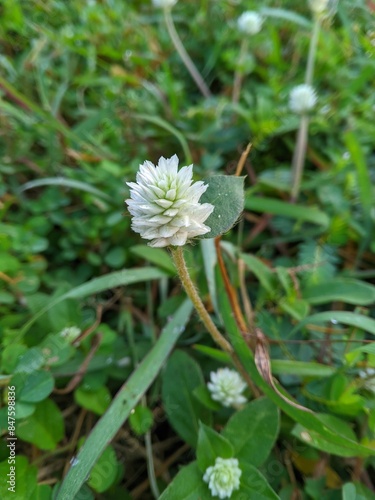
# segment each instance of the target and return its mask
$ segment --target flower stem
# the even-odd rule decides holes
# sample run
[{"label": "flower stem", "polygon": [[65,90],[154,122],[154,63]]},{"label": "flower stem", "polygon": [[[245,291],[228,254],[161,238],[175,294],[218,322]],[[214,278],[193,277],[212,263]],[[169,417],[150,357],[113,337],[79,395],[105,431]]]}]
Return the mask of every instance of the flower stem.
[{"label": "flower stem", "polygon": [[232,355],[233,351],[232,347],[226,339],[221,334],[213,322],[202,301],[192,281],[186,265],[183,253],[183,247],[171,247],[172,256],[182,283],[188,296],[192,302],[199,316],[214,340],[223,350]]},{"label": "flower stem", "polygon": [[308,127],[309,119],[307,115],[302,115],[300,121],[299,129],[297,135],[296,147],[293,155],[292,172],[293,184],[292,182],[291,201],[294,202],[297,200],[299,194],[305,159],[307,145]]},{"label": "flower stem", "polygon": [[313,81],[314,66],[315,62],[317,48],[317,44],[319,35],[320,27],[320,21],[318,17],[315,18],[314,24],[311,38],[309,48],[308,59],[306,68],[305,79],[306,84],[312,85]]},{"label": "flower stem", "polygon": [[238,60],[237,67],[235,74],[232,95],[232,103],[237,104],[239,100],[243,78],[243,71],[241,67],[244,61],[248,48],[248,39],[244,37],[241,43],[240,52]]},{"label": "flower stem", "polygon": [[[300,121],[299,128],[297,134],[296,146],[293,157],[292,168],[292,184],[291,201],[294,202],[297,200],[299,194],[303,173],[305,161],[307,144],[309,119],[307,115],[302,115]],[[317,45],[320,28],[320,21],[318,17],[316,17],[314,22],[312,34],[310,42],[305,77],[305,84],[312,85],[313,81],[314,67],[317,49]]]},{"label": "flower stem", "polygon": [[185,66],[194,80],[203,96],[207,98],[211,97],[211,93],[199,72],[188,54],[181,41],[176,30],[171,13],[170,8],[166,7],[164,10],[164,17],[168,32],[173,43],[175,47]]},{"label": "flower stem", "polygon": [[199,296],[188,271],[184,257],[182,247],[170,247],[173,259],[182,283],[188,296],[192,302],[200,318],[216,343],[226,352],[231,356],[233,363],[246,382],[249,387],[253,392],[256,397],[259,393],[248,374],[242,365],[237,355],[234,351],[231,345],[221,334],[213,322],[202,301]]}]

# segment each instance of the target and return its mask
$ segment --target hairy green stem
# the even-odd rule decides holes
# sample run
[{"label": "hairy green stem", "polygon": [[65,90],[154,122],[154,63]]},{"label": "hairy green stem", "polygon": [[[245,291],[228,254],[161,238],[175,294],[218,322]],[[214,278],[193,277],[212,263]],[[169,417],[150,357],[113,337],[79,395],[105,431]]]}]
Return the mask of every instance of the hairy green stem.
[{"label": "hairy green stem", "polygon": [[[307,145],[309,119],[307,115],[302,115],[300,121],[299,128],[297,134],[296,146],[293,157],[292,168],[292,182],[291,201],[294,202],[298,199],[304,169]],[[314,67],[317,49],[317,44],[319,36],[320,26],[320,21],[318,17],[316,17],[314,22],[312,34],[310,42],[305,77],[305,84],[312,85],[313,81]]]},{"label": "hairy green stem", "polygon": [[170,8],[166,7],[164,10],[164,16],[168,32],[173,43],[185,66],[189,72],[203,96],[207,98],[211,97],[211,93],[199,72],[188,54],[181,41],[176,30],[171,13]]},{"label": "hairy green stem", "polygon": [[320,30],[320,21],[318,17],[315,18],[314,24],[311,38],[309,48],[308,58],[307,63],[305,77],[305,83],[311,85],[312,85],[313,81],[314,66],[315,62],[317,48],[317,44]]},{"label": "hairy green stem", "polygon": [[183,247],[171,247],[172,256],[180,278],[186,292],[193,304],[199,316],[214,340],[223,350],[230,354],[234,353],[232,347],[226,339],[221,334],[213,322],[202,301],[192,281],[188,270],[186,264],[183,253]]},{"label": "hairy green stem", "polygon": [[188,296],[192,302],[200,318],[216,343],[221,347],[223,351],[227,352],[231,357],[233,364],[244,379],[252,392],[255,396],[259,395],[251,379],[231,345],[222,335],[214,324],[199,295],[191,279],[184,257],[182,247],[170,247],[173,259],[182,283]]},{"label": "hairy green stem", "polygon": [[238,103],[241,90],[242,83],[244,74],[241,66],[243,65],[244,61],[248,48],[248,38],[244,37],[241,43],[240,52],[238,60],[237,67],[235,74],[232,95],[232,103],[234,104]]},{"label": "hairy green stem", "polygon": [[308,127],[309,119],[307,115],[302,115],[300,121],[299,129],[297,134],[297,138],[296,145],[293,157],[292,170],[292,177],[293,179],[291,195],[291,201],[294,202],[297,200],[299,194],[302,177],[303,172],[306,153],[308,132]]}]

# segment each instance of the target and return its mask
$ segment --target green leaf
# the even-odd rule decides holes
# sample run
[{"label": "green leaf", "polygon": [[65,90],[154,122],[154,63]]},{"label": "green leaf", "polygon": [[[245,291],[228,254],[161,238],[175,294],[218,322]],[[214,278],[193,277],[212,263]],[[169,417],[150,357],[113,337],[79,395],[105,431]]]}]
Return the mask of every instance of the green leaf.
[{"label": "green leaf", "polygon": [[62,415],[56,404],[51,399],[46,399],[36,405],[36,408],[33,414],[29,417],[19,422],[16,427],[16,433],[19,438],[36,445],[39,449],[46,450],[51,450],[55,449],[58,443],[64,437],[64,423]]},{"label": "green leaf", "polygon": [[207,189],[200,199],[200,203],[211,203],[216,208],[204,223],[211,228],[211,231],[199,237],[205,239],[210,238],[214,238],[229,231],[239,218],[243,210],[244,204],[244,177],[217,175],[219,176],[212,177],[204,182],[209,185]]},{"label": "green leaf", "polygon": [[[297,424],[292,431],[293,435],[305,443],[315,448],[328,453],[344,457],[349,457],[356,456],[355,450],[346,448],[340,444],[333,443],[316,431],[306,429],[303,425]],[[354,442],[357,439],[349,424],[332,415],[322,415],[318,415],[319,420],[324,424],[337,430],[337,434]]]},{"label": "green leaf", "polygon": [[17,387],[17,379],[24,379],[23,385],[20,391],[17,391],[17,396],[20,402],[31,403],[36,403],[48,397],[51,393],[54,387],[54,379],[50,372],[40,370],[27,374],[19,373],[12,379],[12,383]]},{"label": "green leaf", "polygon": [[159,500],[213,500],[207,485],[203,480],[203,475],[196,462],[192,462],[187,466],[182,468],[159,498]]},{"label": "green leaf", "polygon": [[109,489],[115,481],[118,476],[119,463],[118,463],[115,452],[112,446],[108,446],[103,453],[93,468],[87,483],[94,490],[99,493],[102,493]]},{"label": "green leaf", "polygon": [[277,408],[268,398],[262,398],[251,402],[231,417],[223,431],[222,435],[228,439],[234,448],[234,457],[241,461],[257,466],[261,465],[267,458],[276,440],[279,429],[279,416]]},{"label": "green leaf", "polygon": [[284,9],[278,8],[270,8],[264,7],[259,10],[261,14],[266,17],[274,17],[274,18],[292,22],[297,24],[305,28],[311,29],[313,23],[308,19],[292,11]]},{"label": "green leaf", "polygon": [[279,498],[262,474],[252,465],[242,461],[240,461],[240,466],[242,473],[240,480],[240,489],[232,493],[231,500],[278,500]]},{"label": "green leaf", "polygon": [[221,363],[226,364],[230,363],[231,359],[228,353],[227,353],[215,348],[199,344],[195,344],[193,347],[194,349],[215,360],[220,362]]},{"label": "green leaf", "polygon": [[369,305],[375,303],[375,286],[359,280],[348,278],[337,278],[333,280],[311,285],[307,287],[303,290],[303,298],[311,304],[317,305],[339,301],[355,305]]},{"label": "green leaf", "polygon": [[303,377],[312,377],[323,378],[328,377],[334,374],[336,370],[333,367],[315,362],[306,362],[294,360],[271,360],[272,373],[276,375],[285,374]]},{"label": "green leaf", "polygon": [[[12,498],[21,500],[34,500],[38,497],[36,496],[37,482],[37,467],[29,465],[27,458],[22,455],[16,455],[14,464],[8,463],[8,459],[0,463],[0,477],[3,479],[0,483],[0,498],[4,500],[11,500]],[[13,487],[13,483],[8,483],[6,482],[12,478],[6,475],[11,473],[10,467],[15,467],[16,478],[15,481],[15,488],[14,493],[12,490],[8,490],[9,487]]]},{"label": "green leaf", "polygon": [[147,407],[140,405],[138,405],[131,413],[129,417],[129,423],[131,428],[136,434],[141,435],[145,434],[149,430],[150,430],[153,424],[153,414],[151,410]]},{"label": "green leaf", "polygon": [[160,248],[155,248],[145,245],[135,245],[130,248],[130,252],[161,268],[170,274],[176,275],[176,269],[170,256],[167,251]]},{"label": "green leaf", "polygon": [[182,351],[175,351],[169,360],[163,375],[162,395],[163,403],[169,422],[176,431],[186,442],[195,447],[197,443],[199,427],[199,421],[205,422],[209,422],[211,418],[211,412],[205,407],[194,397],[193,392],[196,388],[204,384],[204,380],[199,365],[190,357]]},{"label": "green leaf", "polygon": [[226,458],[232,458],[234,455],[234,449],[231,443],[223,436],[219,434],[211,428],[201,424],[199,429],[197,449],[197,464],[203,474],[209,466],[213,466],[217,457]]},{"label": "green leaf", "polygon": [[263,263],[260,259],[252,255],[246,254],[241,254],[241,258],[245,263],[249,270],[253,272],[263,287],[267,292],[272,293],[275,288],[276,279],[274,273],[270,270],[268,266]]},{"label": "green leaf", "polygon": [[272,401],[281,409],[294,420],[304,426],[308,431],[312,431],[323,437],[327,441],[336,446],[336,452],[341,446],[342,456],[348,456],[351,454],[361,456],[373,456],[373,450],[369,447],[359,444],[356,440],[350,439],[346,436],[342,436],[334,425],[332,427],[321,421],[321,415],[310,413],[297,408],[293,406],[286,401],[271,387],[267,383],[260,375],[255,365],[254,356],[238,329],[232,313],[231,308],[223,288],[224,286],[219,274],[217,286],[220,310],[222,315],[229,338],[237,355],[254,382],[268,397]]},{"label": "green leaf", "polygon": [[302,321],[292,330],[291,335],[292,336],[307,324],[316,323],[333,322],[334,324],[341,323],[353,326],[370,333],[375,335],[375,320],[363,315],[351,312],[341,311],[329,311],[325,312],[317,313],[316,314],[309,316]]},{"label": "green leaf", "polygon": [[200,386],[193,390],[193,392],[194,396],[205,406],[211,410],[216,411],[220,410],[222,407],[222,405],[216,401],[215,401],[211,398],[211,394],[207,387],[208,386]]},{"label": "green leaf", "polygon": [[113,201],[113,199],[106,193],[85,182],[80,181],[72,179],[61,177],[55,177],[53,178],[46,178],[33,180],[26,183],[22,185],[19,189],[20,192],[39,187],[52,185],[59,186],[67,188],[72,188],[80,190],[85,191],[94,195],[107,201]]},{"label": "green leaf", "polygon": [[143,267],[145,268],[117,271],[94,279],[70,290],[66,293],[55,298],[33,316],[30,321],[25,324],[20,333],[20,335],[24,335],[29,329],[40,317],[51,309],[51,308],[67,299],[74,299],[86,297],[109,289],[132,284],[134,283],[162,278],[167,275],[160,270],[149,267]]},{"label": "green leaf", "polygon": [[98,415],[102,415],[106,410],[110,404],[111,400],[111,396],[109,390],[106,386],[102,386],[96,390],[85,390],[84,388],[80,387],[77,388],[74,393],[74,398],[77,403],[84,408],[94,412]]},{"label": "green leaf", "polygon": [[314,207],[307,207],[304,205],[298,205],[271,198],[261,197],[254,197],[250,191],[246,192],[245,208],[252,211],[271,214],[291,218],[303,222],[309,222],[321,226],[322,229],[326,229],[329,224],[329,218],[325,213]]},{"label": "green leaf", "polygon": [[152,383],[169,355],[181,333],[190,315],[192,308],[190,301],[185,301],[181,307],[175,312],[173,318],[163,330],[157,342],[138,367],[120,390],[116,396],[105,414],[94,427],[78,454],[76,464],[67,474],[58,493],[56,500],[63,500],[75,497],[98,459],[107,445],[115,435],[129,415],[132,410]]}]

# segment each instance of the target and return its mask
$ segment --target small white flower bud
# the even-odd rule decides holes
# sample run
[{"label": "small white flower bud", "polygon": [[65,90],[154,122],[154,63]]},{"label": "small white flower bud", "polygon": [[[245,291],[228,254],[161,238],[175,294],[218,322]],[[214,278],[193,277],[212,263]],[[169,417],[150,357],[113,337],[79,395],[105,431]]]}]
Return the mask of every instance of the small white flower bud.
[{"label": "small white flower bud", "polygon": [[141,165],[136,177],[136,183],[126,182],[130,187],[130,199],[126,200],[129,212],[132,216],[132,229],[141,235],[143,239],[151,240],[149,245],[153,247],[182,246],[189,240],[195,237],[210,232],[211,228],[205,225],[205,221],[214,210],[214,205],[207,203],[202,204],[198,201],[208,186],[201,181],[193,182],[192,175],[193,165],[185,166],[178,171],[179,158],[175,155],[168,159],[160,157],[157,167],[147,160]]},{"label": "small white flower bud", "polygon": [[240,32],[250,35],[254,35],[258,33],[261,29],[263,23],[263,19],[257,12],[253,11],[246,11],[238,18],[237,25]]},{"label": "small white flower bud", "polygon": [[242,394],[242,393],[246,387],[246,384],[239,374],[234,370],[227,368],[222,368],[217,370],[217,372],[211,372],[210,377],[211,381],[206,384],[211,394],[212,399],[219,402],[224,406],[228,407],[231,406],[235,406],[246,403],[247,399]]},{"label": "small white flower bud", "polygon": [[330,4],[329,0],[309,0],[310,9],[314,14],[319,15],[325,13],[328,8],[329,2]]},{"label": "small white flower bud", "polygon": [[158,8],[171,7],[176,4],[178,0],[152,0],[153,5]]},{"label": "small white flower bud", "polygon": [[207,468],[203,477],[203,480],[207,483],[213,497],[218,497],[221,499],[230,498],[234,490],[238,490],[240,486],[240,479],[242,472],[238,464],[238,460],[233,458],[229,459],[225,459],[217,457],[215,461],[215,465]]},{"label": "small white flower bud", "polygon": [[315,105],[317,101],[317,97],[316,93],[314,89],[311,85],[306,84],[302,84],[293,88],[290,93],[289,100],[289,106],[292,111],[299,114],[304,114],[311,110]]},{"label": "small white flower bud", "polygon": [[71,326],[73,327],[68,327],[64,329],[60,332],[60,336],[65,339],[70,343],[74,342],[79,336],[81,333],[81,329],[75,326]]}]

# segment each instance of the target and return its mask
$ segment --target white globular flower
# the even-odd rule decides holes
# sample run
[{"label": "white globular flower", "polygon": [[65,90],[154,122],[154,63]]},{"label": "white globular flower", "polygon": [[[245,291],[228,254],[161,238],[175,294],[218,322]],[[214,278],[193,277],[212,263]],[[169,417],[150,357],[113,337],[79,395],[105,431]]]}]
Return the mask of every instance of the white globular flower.
[{"label": "white globular flower", "polygon": [[289,106],[292,111],[299,114],[304,114],[311,110],[315,105],[317,101],[317,97],[316,93],[314,89],[311,85],[307,84],[302,84],[293,88],[290,93],[289,98]]},{"label": "white globular flower", "polygon": [[176,4],[178,0],[152,0],[153,5],[158,8],[171,7]]},{"label": "white globular flower", "polygon": [[261,29],[263,23],[263,19],[257,12],[253,11],[246,11],[238,18],[237,25],[240,32],[250,35],[254,35],[258,33]]},{"label": "white globular flower", "polygon": [[212,399],[219,402],[224,406],[228,407],[233,406],[237,406],[245,403],[247,400],[242,394],[242,393],[246,387],[246,384],[239,374],[234,370],[227,368],[221,368],[214,372],[209,373],[211,381],[206,384],[211,394]]},{"label": "white globular flower", "polygon": [[234,458],[228,459],[224,459],[218,456],[215,461],[215,465],[207,468],[203,477],[203,480],[207,483],[213,497],[218,497],[221,499],[230,498],[234,490],[238,490],[240,486],[240,479],[242,472],[239,466],[238,460]]},{"label": "white globular flower", "polygon": [[193,238],[210,232],[211,228],[203,224],[214,210],[214,206],[208,203],[200,204],[199,200],[208,187],[203,181],[193,182],[192,176],[193,165],[183,167],[178,171],[179,158],[175,155],[168,159],[161,157],[157,166],[146,160],[140,167],[136,177],[136,183],[126,182],[130,187],[130,199],[126,200],[129,212],[132,216],[132,229],[145,239],[150,241],[149,245],[153,247],[182,246]]}]

